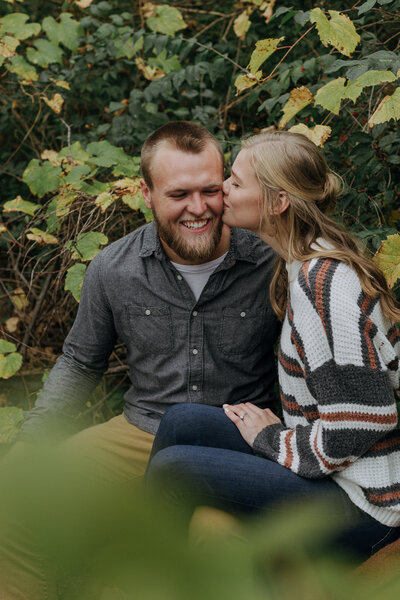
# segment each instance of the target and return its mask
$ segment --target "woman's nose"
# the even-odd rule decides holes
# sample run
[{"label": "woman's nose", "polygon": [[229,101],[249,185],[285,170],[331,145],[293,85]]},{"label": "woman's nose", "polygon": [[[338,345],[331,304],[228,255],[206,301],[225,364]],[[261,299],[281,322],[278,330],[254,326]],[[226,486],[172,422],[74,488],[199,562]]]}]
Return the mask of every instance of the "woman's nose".
[{"label": "woman's nose", "polygon": [[229,181],[230,177],[223,182],[222,188],[223,192],[225,195],[229,193]]}]

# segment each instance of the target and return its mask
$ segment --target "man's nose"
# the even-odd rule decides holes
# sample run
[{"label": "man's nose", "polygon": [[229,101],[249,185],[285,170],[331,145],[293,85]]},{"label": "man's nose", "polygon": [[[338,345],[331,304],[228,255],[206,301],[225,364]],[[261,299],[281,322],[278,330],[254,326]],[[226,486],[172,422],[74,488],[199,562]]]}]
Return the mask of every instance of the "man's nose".
[{"label": "man's nose", "polygon": [[190,202],[188,209],[191,213],[197,216],[201,216],[202,215],[206,212],[207,208],[207,207],[206,203],[200,192],[196,192],[191,195]]}]

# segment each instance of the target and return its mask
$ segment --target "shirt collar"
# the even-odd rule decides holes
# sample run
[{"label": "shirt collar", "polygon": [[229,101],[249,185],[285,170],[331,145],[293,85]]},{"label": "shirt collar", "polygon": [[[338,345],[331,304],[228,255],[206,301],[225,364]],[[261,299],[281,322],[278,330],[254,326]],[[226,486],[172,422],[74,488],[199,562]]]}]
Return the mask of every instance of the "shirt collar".
[{"label": "shirt collar", "polygon": [[[228,267],[235,263],[238,259],[252,263],[257,263],[255,247],[259,240],[254,234],[250,234],[247,230],[235,228],[231,228],[230,248],[224,262]],[[153,254],[158,258],[166,260],[166,256],[159,237],[157,233],[156,225],[153,221],[145,228],[144,232],[142,248],[139,255],[144,258]]]}]

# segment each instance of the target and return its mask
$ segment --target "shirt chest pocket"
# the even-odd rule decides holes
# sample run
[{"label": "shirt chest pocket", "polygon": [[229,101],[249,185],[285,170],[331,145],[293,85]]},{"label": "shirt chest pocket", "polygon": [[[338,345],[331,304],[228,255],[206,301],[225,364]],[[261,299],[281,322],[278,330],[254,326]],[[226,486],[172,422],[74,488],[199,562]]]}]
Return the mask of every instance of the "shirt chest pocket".
[{"label": "shirt chest pocket", "polygon": [[167,306],[158,306],[130,305],[126,307],[132,340],[133,345],[145,352],[167,353],[172,351],[174,345],[173,330],[170,308]]},{"label": "shirt chest pocket", "polygon": [[224,354],[229,355],[239,355],[251,352],[263,341],[263,328],[265,316],[265,307],[248,309],[234,308],[224,308],[220,328],[219,347]]}]

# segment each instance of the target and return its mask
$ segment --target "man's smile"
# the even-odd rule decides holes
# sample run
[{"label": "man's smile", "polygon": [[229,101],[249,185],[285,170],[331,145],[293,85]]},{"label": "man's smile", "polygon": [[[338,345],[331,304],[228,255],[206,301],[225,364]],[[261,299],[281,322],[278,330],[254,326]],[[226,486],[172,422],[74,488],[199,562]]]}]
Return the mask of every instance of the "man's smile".
[{"label": "man's smile", "polygon": [[208,224],[211,223],[211,218],[204,218],[206,219],[188,220],[180,221],[180,224],[187,228],[191,230],[195,230],[199,232],[200,232],[201,229],[201,232],[205,230]]}]

